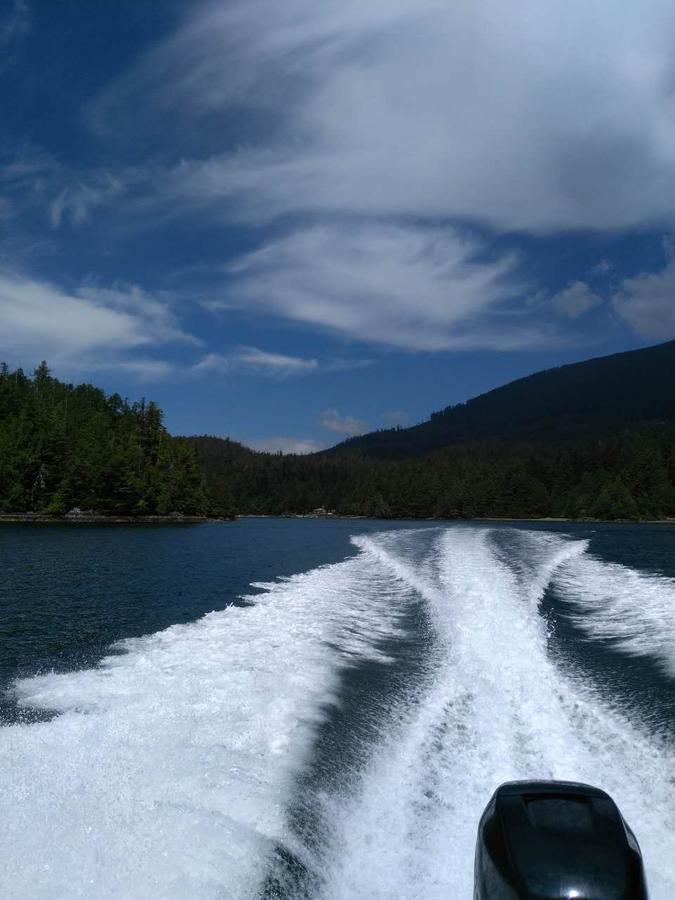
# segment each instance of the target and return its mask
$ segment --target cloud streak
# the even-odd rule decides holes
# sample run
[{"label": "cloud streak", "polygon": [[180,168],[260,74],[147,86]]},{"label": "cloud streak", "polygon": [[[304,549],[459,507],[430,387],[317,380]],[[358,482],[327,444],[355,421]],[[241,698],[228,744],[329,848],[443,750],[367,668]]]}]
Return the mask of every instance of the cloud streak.
[{"label": "cloud streak", "polygon": [[368,429],[368,423],[349,414],[343,414],[339,411],[335,409],[325,409],[319,417],[319,423],[321,427],[331,432],[346,436],[352,436],[366,432]]},{"label": "cloud streak", "polygon": [[[116,129],[120,110],[141,109],[149,128],[173,129],[182,162],[173,169],[171,199],[218,207],[224,217],[262,220],[295,212],[476,219],[500,230],[615,229],[671,218],[675,182],[672,40],[675,35],[675,8],[665,0],[649,0],[639,5],[619,0],[608,17],[601,4],[556,0],[545,8],[536,0],[506,6],[499,0],[444,2],[440,0],[345,0],[341,3],[318,3],[313,0],[236,0],[202,4],[177,34],[157,48],[92,106],[91,117],[101,129]],[[194,145],[194,131],[205,134],[205,146]]]},{"label": "cloud streak", "polygon": [[4,16],[0,15],[0,52],[3,56],[0,60],[0,74],[12,64],[18,47],[22,39],[30,30],[31,25],[30,16],[30,9],[27,0],[14,0],[11,10]]},{"label": "cloud streak", "polygon": [[354,358],[336,359],[322,359],[294,356],[252,347],[240,347],[228,353],[208,353],[193,366],[193,371],[202,373],[225,374],[239,372],[283,379],[293,376],[299,376],[317,373],[330,373],[363,368],[373,364],[375,360]]},{"label": "cloud streak", "polygon": [[324,449],[325,445],[311,438],[296,437],[288,436],[271,436],[264,438],[244,439],[243,443],[250,448],[261,452],[306,455]]},{"label": "cloud streak", "polygon": [[167,303],[132,286],[109,288],[86,284],[71,292],[51,283],[4,271],[0,274],[0,332],[3,344],[3,354],[19,362],[48,358],[50,362],[64,367],[93,369],[117,365],[147,374],[153,371],[156,377],[164,368],[164,364],[146,359],[135,360],[128,355],[168,342],[199,343],[181,329]]},{"label": "cloud streak", "polygon": [[571,319],[575,319],[594,308],[602,304],[603,299],[597,294],[584,282],[576,281],[552,297],[550,303],[559,313]]},{"label": "cloud streak", "polygon": [[207,354],[194,367],[195,371],[206,373],[227,374],[238,371],[280,378],[311,373],[319,370],[319,363],[317,359],[292,356],[268,351],[253,347],[242,347],[228,355],[213,353]]},{"label": "cloud streak", "polygon": [[[6,198],[0,201],[0,217],[47,215],[53,242],[75,239],[63,225],[82,226],[114,207],[108,226],[123,236],[161,227],[224,226],[222,257],[210,239],[203,259],[197,241],[181,243],[216,305],[286,319],[349,341],[414,352],[486,348],[504,350],[550,346],[586,324],[583,315],[601,304],[604,296],[579,279],[557,293],[524,277],[524,260],[496,247],[517,246],[519,237],[634,228],[672,221],[675,190],[675,69],[671,49],[675,33],[675,8],[668,0],[617,1],[609,17],[601,5],[575,0],[524,0],[507,8],[501,0],[344,0],[340,3],[311,0],[207,0],[187,6],[182,24],[90,102],[82,114],[109,165],[81,170],[31,151],[0,170]],[[127,350],[131,340],[188,340],[164,303],[125,305],[83,289],[67,296],[57,289],[57,304],[88,303],[76,336],[99,316]],[[356,361],[287,355],[252,347],[223,352],[212,346],[188,371],[241,372],[282,378],[355,366]],[[666,273],[647,285],[645,273],[607,304],[641,335],[657,335],[656,319],[670,322]],[[232,225],[242,225],[235,260],[227,257]],[[27,6],[16,0],[10,32],[14,34]],[[22,298],[27,314],[23,343],[31,329],[30,302]]]},{"label": "cloud streak", "polygon": [[[544,9],[538,0],[506,6],[499,0],[390,0],[327,2],[312,0],[234,0],[193,6],[176,33],[147,52],[138,64],[94,99],[86,111],[90,125],[104,142],[128,133],[128,123],[164,137],[163,161],[138,174],[135,213],[153,223],[167,215],[260,226],[258,247],[226,268],[223,306],[252,308],[360,341],[413,350],[543,347],[557,341],[565,319],[576,320],[603,301],[585,282],[574,281],[539,308],[527,301],[540,286],[515,282],[516,261],[460,236],[468,230],[485,235],[524,233],[538,236],[575,231],[610,231],[672,222],[675,190],[675,70],[671,49],[675,33],[675,7],[666,0],[647,0],[639,5],[619,0],[609,18],[601,5],[574,0],[554,0]],[[58,196],[52,205],[52,220],[82,221],[94,207],[118,198],[120,191],[103,186]],[[624,319],[645,334],[645,325],[624,301]]]},{"label": "cloud streak", "polygon": [[229,266],[231,285],[226,296],[226,305],[253,307],[304,323],[343,334],[355,340],[415,350],[437,350],[455,347],[486,346],[490,347],[523,346],[539,340],[535,330],[519,321],[504,321],[497,332],[486,318],[496,312],[524,288],[515,275],[516,259],[507,255],[492,261],[478,261],[485,246],[446,228],[375,223],[351,223],[307,227],[271,242]]},{"label": "cloud streak", "polygon": [[643,273],[623,281],[619,290],[613,298],[613,304],[616,311],[637,333],[648,340],[661,341],[675,338],[675,261],[671,257],[662,271],[655,273]]}]

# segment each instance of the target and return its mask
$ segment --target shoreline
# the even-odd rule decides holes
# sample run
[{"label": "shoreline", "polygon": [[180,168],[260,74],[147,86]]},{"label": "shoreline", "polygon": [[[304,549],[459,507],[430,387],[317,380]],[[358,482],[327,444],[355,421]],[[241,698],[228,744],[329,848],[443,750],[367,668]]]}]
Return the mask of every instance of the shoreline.
[{"label": "shoreline", "polygon": [[332,514],[324,515],[311,513],[305,514],[243,514],[235,516],[149,515],[144,516],[89,514],[68,515],[60,516],[36,513],[0,513],[0,524],[26,524],[47,525],[52,524],[81,525],[194,525],[212,522],[234,522],[240,519],[300,519],[323,520],[364,520],[400,522],[404,521],[425,522],[480,523],[531,522],[535,523],[635,525],[675,525],[675,518],[642,520],[620,519],[613,520],[585,518],[581,519],[558,517],[501,517],[493,516],[469,518],[414,517],[388,518],[379,519],[366,516]]},{"label": "shoreline", "polygon": [[178,525],[182,524],[187,525],[201,524],[212,521],[235,521],[224,517],[193,516],[183,515],[153,515],[147,516],[84,514],[59,516],[35,513],[0,513],[0,524],[65,524],[70,525],[87,524],[114,525],[121,524],[158,525],[167,524]]},{"label": "shoreline", "polygon": [[422,517],[391,517],[383,518],[360,515],[342,515],[334,513],[325,515],[312,513],[302,514],[293,514],[288,513],[279,515],[265,514],[239,514],[236,519],[302,519],[325,520],[367,520],[388,522],[416,521],[464,523],[477,522],[526,522],[588,524],[624,524],[639,525],[662,524],[675,525],[675,518],[655,519],[611,519],[548,517],[505,517],[493,516],[466,518]]}]

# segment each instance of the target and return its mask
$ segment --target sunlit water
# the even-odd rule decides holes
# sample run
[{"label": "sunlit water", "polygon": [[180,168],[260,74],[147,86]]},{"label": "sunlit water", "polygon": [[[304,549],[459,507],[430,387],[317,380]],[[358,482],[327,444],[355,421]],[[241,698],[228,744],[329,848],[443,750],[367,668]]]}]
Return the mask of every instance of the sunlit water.
[{"label": "sunlit water", "polygon": [[563,778],[595,783],[613,795],[641,841],[653,900],[675,898],[675,779],[673,775],[675,646],[675,529],[625,527],[391,526],[382,522],[252,521],[187,529],[16,529],[0,531],[0,552],[6,577],[1,594],[7,627],[0,651],[6,685],[4,727],[0,729],[0,816],[3,826],[0,896],[23,898],[431,898],[471,898],[473,853],[478,817],[498,782],[514,778]]}]

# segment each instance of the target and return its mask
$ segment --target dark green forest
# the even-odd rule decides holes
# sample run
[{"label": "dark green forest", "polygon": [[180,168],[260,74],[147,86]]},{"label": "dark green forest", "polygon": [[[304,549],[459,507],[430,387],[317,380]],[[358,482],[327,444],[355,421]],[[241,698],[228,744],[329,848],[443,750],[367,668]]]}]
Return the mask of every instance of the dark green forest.
[{"label": "dark green forest", "polygon": [[385,517],[553,517],[611,519],[657,519],[675,516],[675,340],[656,346],[603,357],[539,372],[437,413],[417,426],[377,431],[350,440],[307,458],[256,453],[234,442],[206,436],[193,439],[214,502],[250,514],[303,514],[320,507],[340,514]]},{"label": "dark green forest", "polygon": [[193,448],[187,441],[170,437],[163,424],[161,410],[152,402],[129,403],[117,394],[108,395],[94,386],[64,384],[51,376],[44,361],[30,378],[20,369],[11,372],[5,363],[0,368],[0,512],[35,512],[60,516],[74,508],[105,514],[131,515],[202,514],[209,510],[203,476]]},{"label": "dark green forest", "polygon": [[243,514],[303,514],[322,507],[342,515],[413,518],[422,517],[462,518],[485,517],[555,517],[613,519],[655,519],[675,517],[675,428],[654,427],[609,438],[549,443],[469,442],[454,445],[424,456],[386,460],[346,449],[304,457],[255,453],[232,441],[209,437],[190,438],[199,456],[214,503],[233,507]]},{"label": "dark green forest", "polygon": [[541,441],[580,440],[620,434],[623,430],[675,423],[675,340],[655,346],[588,360],[534,373],[461,403],[433,413],[428,420],[408,428],[385,429],[349,439],[333,450],[349,449],[384,458],[402,458],[424,454],[461,441]]},{"label": "dark green forest", "polygon": [[[569,391],[561,402],[569,414],[559,416],[555,437],[539,429],[537,438],[499,437],[472,439],[470,430],[446,446],[428,451],[417,442],[420,427],[385,434],[384,444],[374,434],[307,457],[255,452],[231,440],[214,437],[171,437],[164,426],[162,412],[154,402],[133,402],[86,384],[76,386],[57,381],[43,362],[32,376],[0,366],[0,512],[63,515],[74,508],[106,515],[159,515],[306,514],[322,508],[340,515],[405,518],[546,517],[613,519],[658,519],[675,517],[675,429],[666,406],[650,401],[649,414],[661,409],[662,419],[645,419],[637,401],[630,408],[629,420],[620,425],[615,420],[620,403],[614,403],[614,427],[594,429],[565,428],[565,422],[576,421]],[[506,422],[510,386],[505,387],[504,403],[479,406],[480,434],[489,434],[490,414]],[[605,393],[620,394],[627,369],[621,364],[622,380]],[[575,386],[582,407],[588,393]],[[401,443],[385,451],[392,437]],[[522,386],[513,395],[521,403]]]}]

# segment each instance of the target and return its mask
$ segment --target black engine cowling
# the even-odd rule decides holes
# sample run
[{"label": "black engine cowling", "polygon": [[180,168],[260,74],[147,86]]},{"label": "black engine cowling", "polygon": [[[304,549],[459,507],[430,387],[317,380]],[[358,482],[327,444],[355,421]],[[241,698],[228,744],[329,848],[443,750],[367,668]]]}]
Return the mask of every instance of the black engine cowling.
[{"label": "black engine cowling", "polygon": [[603,900],[648,900],[641,854],[637,841],[612,799],[603,791],[587,785],[569,782],[509,782],[499,787],[486,807],[479,826],[475,860],[475,900]]}]

